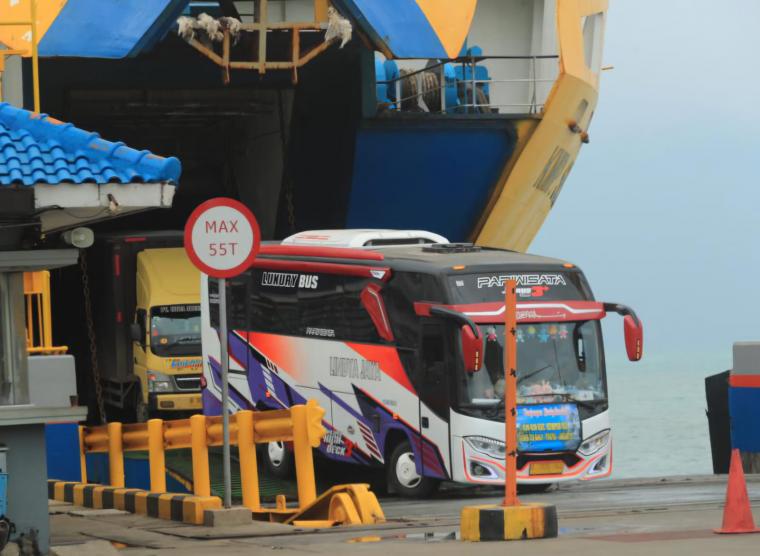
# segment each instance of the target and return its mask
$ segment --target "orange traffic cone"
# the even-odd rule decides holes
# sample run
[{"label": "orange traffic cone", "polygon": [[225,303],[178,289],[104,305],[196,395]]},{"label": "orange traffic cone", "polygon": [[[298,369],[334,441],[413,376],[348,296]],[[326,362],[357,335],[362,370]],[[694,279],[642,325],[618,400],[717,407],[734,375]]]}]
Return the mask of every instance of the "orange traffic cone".
[{"label": "orange traffic cone", "polygon": [[731,458],[722,529],[715,529],[716,533],[726,534],[747,533],[755,533],[760,532],[755,526],[750,505],[739,449],[733,449]]}]

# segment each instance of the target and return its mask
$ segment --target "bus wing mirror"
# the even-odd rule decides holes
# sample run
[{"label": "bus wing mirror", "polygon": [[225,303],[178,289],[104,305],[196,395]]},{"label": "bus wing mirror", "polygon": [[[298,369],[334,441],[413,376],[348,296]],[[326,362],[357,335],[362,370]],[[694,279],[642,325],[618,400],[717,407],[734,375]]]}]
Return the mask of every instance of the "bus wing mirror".
[{"label": "bus wing mirror", "polygon": [[626,305],[615,303],[604,303],[603,306],[606,312],[615,312],[624,317],[624,336],[627,355],[630,361],[639,361],[643,355],[643,326],[640,320],[632,309]]},{"label": "bus wing mirror", "polygon": [[629,360],[634,361],[639,361],[643,354],[643,328],[640,322],[631,315],[626,315],[624,318],[624,334],[626,350]]},{"label": "bus wing mirror", "polygon": [[144,342],[144,338],[142,336],[142,331],[141,327],[139,323],[134,322],[130,324],[130,333],[132,341],[137,342],[142,344]]},{"label": "bus wing mirror", "polygon": [[483,343],[482,336],[478,330],[477,336],[470,324],[466,324],[461,327],[460,333],[465,371],[471,373],[479,371],[482,367],[482,357]]}]

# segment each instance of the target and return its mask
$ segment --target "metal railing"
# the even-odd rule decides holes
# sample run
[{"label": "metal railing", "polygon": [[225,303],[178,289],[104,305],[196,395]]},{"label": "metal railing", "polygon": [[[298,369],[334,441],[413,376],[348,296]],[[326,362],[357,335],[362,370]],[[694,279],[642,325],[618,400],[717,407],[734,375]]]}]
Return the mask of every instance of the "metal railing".
[{"label": "metal railing", "polygon": [[[317,497],[312,449],[318,447],[326,432],[322,422],[325,412],[313,399],[303,405],[295,405],[287,409],[262,411],[240,411],[230,416],[230,442],[238,447],[242,499],[243,505],[251,510],[254,519],[314,527],[381,523],[386,519],[377,499],[365,484],[335,485]],[[79,444],[81,475],[80,493],[87,484],[87,453],[107,453],[110,486],[125,490],[124,453],[130,451],[148,451],[150,486],[149,496],[166,494],[166,475],[165,450],[191,449],[193,493],[199,500],[217,502],[216,507],[222,506],[219,499],[211,495],[209,447],[223,445],[222,416],[193,415],[190,419],[165,421],[155,418],[143,424],[124,424],[116,422],[94,427],[79,427]],[[271,442],[292,442],[297,485],[298,507],[288,507],[284,494],[277,494],[275,507],[263,507],[260,500],[256,445]],[[189,523],[203,524],[203,510],[199,514],[183,519]]]},{"label": "metal railing", "polygon": [[[554,83],[556,78],[543,78],[538,75],[537,63],[544,60],[558,60],[558,55],[538,55],[534,56],[467,56],[443,62],[429,64],[423,69],[412,71],[401,69],[399,77],[389,80],[378,80],[377,84],[387,86],[387,99],[378,99],[378,111],[422,112],[448,114],[500,113],[502,108],[514,112],[536,114],[542,110],[549,87],[545,87],[547,93],[539,92],[539,86],[544,83]],[[497,78],[477,79],[479,64],[486,61],[503,61],[528,62],[527,76],[501,79]],[[524,97],[528,102],[492,102],[488,89],[502,85],[526,88]],[[446,74],[448,68],[461,68],[460,76]],[[521,96],[521,90],[512,92]]]},{"label": "metal railing", "polygon": [[26,321],[26,342],[28,355],[56,355],[65,354],[68,350],[67,346],[57,346],[53,345],[50,282],[50,271],[24,272],[24,290]]},{"label": "metal railing", "polygon": [[[108,453],[110,485],[124,488],[125,484],[124,451],[148,451],[150,473],[150,492],[166,493],[166,476],[165,449],[191,449],[193,490],[195,496],[206,497],[211,496],[211,488],[208,449],[212,446],[222,446],[222,416],[194,415],[188,419],[167,421],[154,419],[142,424],[124,424],[115,422],[93,427],[80,427],[80,459],[82,483],[87,483],[86,453]],[[268,411],[239,411],[230,417],[230,442],[238,447],[243,505],[254,511],[262,511],[259,493],[259,482],[255,444],[274,442],[293,442],[299,510],[308,506],[317,499],[312,448],[317,448],[326,431],[322,425],[323,409],[311,399],[306,405],[296,405],[288,409]],[[284,512],[286,508],[277,508]]]}]

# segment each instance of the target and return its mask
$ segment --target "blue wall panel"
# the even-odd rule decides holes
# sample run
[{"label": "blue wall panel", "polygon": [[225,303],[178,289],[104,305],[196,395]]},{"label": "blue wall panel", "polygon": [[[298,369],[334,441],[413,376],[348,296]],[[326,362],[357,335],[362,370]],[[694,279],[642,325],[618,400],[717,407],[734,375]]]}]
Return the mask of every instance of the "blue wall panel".
[{"label": "blue wall panel", "polygon": [[732,448],[750,452],[760,452],[760,388],[742,387],[729,387],[729,410],[731,421],[731,432]]},{"label": "blue wall panel", "polygon": [[353,228],[367,227],[421,229],[437,232],[454,242],[467,240],[482,212],[494,186],[514,148],[515,136],[511,124],[474,126],[469,122],[458,122],[466,125],[414,126],[406,120],[404,127],[362,129],[358,134],[355,156],[353,181],[346,227]]}]

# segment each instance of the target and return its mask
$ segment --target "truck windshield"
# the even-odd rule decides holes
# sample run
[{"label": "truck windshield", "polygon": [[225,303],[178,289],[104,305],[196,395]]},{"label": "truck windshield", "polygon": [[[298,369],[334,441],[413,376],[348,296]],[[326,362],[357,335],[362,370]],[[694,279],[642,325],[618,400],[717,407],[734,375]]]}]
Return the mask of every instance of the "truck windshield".
[{"label": "truck windshield", "polygon": [[190,356],[201,356],[201,338],[200,305],[167,305],[154,307],[151,310],[150,326],[151,348],[154,354],[165,357]]},{"label": "truck windshield", "polygon": [[[606,393],[601,346],[601,334],[598,320],[581,322],[553,322],[518,325],[517,332],[518,353],[517,358],[518,404],[531,404],[575,401],[583,405],[605,400]],[[464,410],[473,410],[477,413],[499,407],[503,410],[504,382],[503,359],[504,325],[480,325],[485,344],[482,370],[475,373],[466,373],[459,379],[459,401]]]}]

